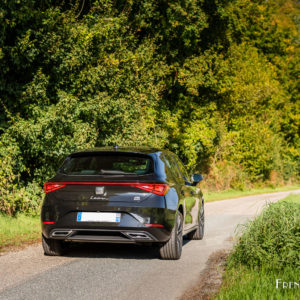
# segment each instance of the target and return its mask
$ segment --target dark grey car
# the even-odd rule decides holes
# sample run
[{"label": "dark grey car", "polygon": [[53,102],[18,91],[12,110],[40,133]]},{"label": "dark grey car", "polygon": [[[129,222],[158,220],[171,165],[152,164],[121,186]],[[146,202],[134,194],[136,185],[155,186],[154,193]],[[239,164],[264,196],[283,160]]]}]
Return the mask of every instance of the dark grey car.
[{"label": "dark grey car", "polygon": [[45,189],[46,195],[43,203],[41,216],[42,224],[42,239],[45,255],[61,255],[67,248],[69,242],[148,243],[159,246],[161,259],[179,259],[181,255],[183,234],[190,239],[202,239],[204,232],[204,202],[203,195],[197,183],[202,180],[202,176],[196,174],[189,177],[182,163],[174,153],[157,149],[133,148],[127,149],[98,148],[75,153],[68,156],[56,175],[49,182],[45,183]]}]

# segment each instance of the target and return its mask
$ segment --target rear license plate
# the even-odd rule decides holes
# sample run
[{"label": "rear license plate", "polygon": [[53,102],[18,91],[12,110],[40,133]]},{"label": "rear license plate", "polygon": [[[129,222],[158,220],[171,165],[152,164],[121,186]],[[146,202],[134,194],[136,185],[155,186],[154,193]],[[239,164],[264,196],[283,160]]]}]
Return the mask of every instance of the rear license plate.
[{"label": "rear license plate", "polygon": [[103,212],[105,213],[97,212],[78,212],[77,215],[77,222],[111,222],[116,223],[120,222],[121,214],[122,213],[109,213]]}]

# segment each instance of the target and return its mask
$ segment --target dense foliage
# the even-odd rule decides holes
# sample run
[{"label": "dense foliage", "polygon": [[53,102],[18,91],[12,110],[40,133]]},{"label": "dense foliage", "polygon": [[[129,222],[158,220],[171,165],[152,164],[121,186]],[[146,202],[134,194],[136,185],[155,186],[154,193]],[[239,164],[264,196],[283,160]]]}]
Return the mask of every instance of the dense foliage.
[{"label": "dense foliage", "polygon": [[[39,186],[52,175],[64,156],[73,150],[108,145],[148,145],[168,148],[178,153],[190,169],[208,174],[206,183],[209,188],[242,188],[247,184],[270,181],[274,184],[283,183],[299,176],[299,29],[299,5],[296,0],[183,0],[179,1],[71,0],[60,1],[48,0],[2,0],[0,7],[0,210],[13,214],[24,207],[24,194],[39,198]],[[30,210],[30,201],[25,205]]]}]

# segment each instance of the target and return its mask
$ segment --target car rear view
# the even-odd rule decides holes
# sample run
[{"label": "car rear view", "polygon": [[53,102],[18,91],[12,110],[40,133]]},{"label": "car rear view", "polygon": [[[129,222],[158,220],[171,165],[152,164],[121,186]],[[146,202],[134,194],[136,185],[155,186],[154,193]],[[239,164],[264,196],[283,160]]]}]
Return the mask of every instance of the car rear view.
[{"label": "car rear view", "polygon": [[170,187],[164,176],[157,171],[158,155],[155,151],[142,152],[94,150],[75,153],[67,157],[65,161],[55,177],[44,185],[46,195],[43,203],[41,216],[42,222],[42,236],[45,255],[62,255],[69,242],[98,242],[121,243],[163,243],[169,240],[174,225],[176,210],[166,208],[165,196],[169,191]]}]

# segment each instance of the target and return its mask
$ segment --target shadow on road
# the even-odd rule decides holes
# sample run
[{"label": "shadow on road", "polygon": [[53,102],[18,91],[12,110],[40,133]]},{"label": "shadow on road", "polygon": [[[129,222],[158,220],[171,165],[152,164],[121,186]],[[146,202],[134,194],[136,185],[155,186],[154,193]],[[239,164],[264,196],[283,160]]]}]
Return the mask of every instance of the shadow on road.
[{"label": "shadow on road", "polygon": [[88,243],[72,243],[69,247],[66,257],[91,258],[105,258],[128,259],[159,259],[158,251],[158,247],[144,246],[135,245],[127,244],[120,244]]},{"label": "shadow on road", "polygon": [[[159,259],[159,251],[157,246],[146,245],[118,244],[94,243],[72,243],[68,245],[68,250],[65,257],[88,258],[105,258],[128,259],[141,259],[139,260],[148,259]],[[186,245],[190,240],[183,240],[183,245]]]}]

